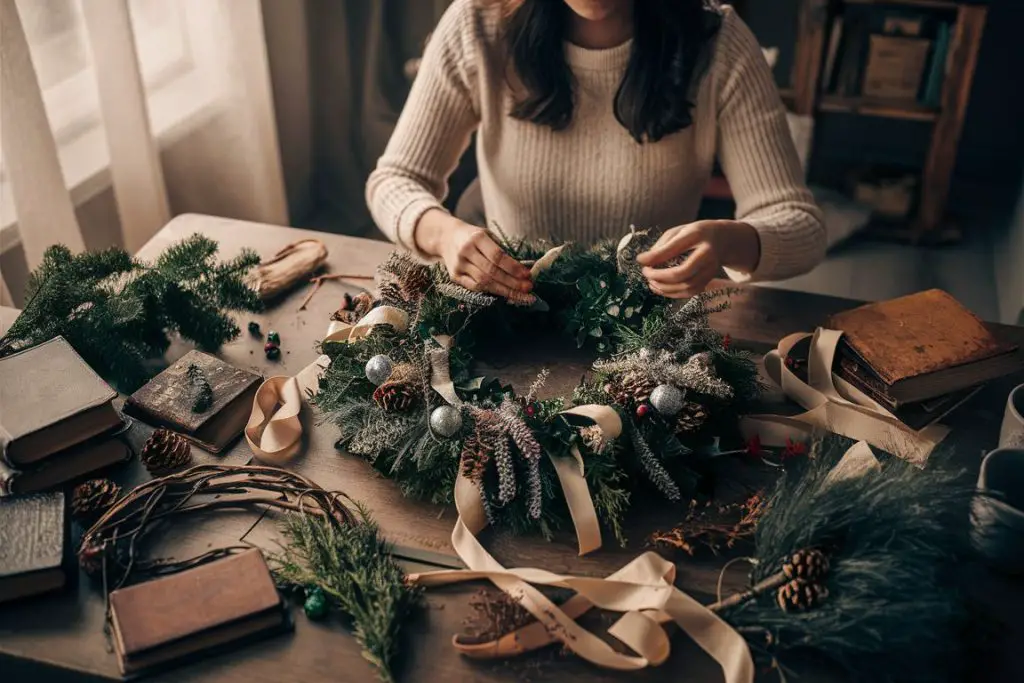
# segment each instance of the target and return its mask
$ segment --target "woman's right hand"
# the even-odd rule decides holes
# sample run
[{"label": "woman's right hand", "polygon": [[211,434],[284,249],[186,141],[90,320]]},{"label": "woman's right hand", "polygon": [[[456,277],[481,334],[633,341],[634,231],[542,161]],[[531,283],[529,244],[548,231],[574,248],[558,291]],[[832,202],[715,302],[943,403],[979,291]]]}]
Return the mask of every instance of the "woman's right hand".
[{"label": "woman's right hand", "polygon": [[442,211],[435,209],[425,213],[421,218],[415,232],[416,245],[426,253],[441,258],[453,280],[467,289],[493,294],[506,298],[521,297],[532,290],[533,285],[530,275],[530,270],[503,251],[485,230],[461,221]]}]

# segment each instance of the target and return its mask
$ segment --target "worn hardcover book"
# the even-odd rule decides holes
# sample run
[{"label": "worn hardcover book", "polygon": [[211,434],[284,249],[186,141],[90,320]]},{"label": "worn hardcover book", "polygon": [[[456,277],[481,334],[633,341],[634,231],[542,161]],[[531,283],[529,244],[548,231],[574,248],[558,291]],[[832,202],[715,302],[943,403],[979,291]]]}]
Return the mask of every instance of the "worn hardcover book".
[{"label": "worn hardcover book", "polygon": [[117,392],[91,369],[63,337],[57,337],[49,341],[0,359],[0,458],[13,468],[34,463],[118,426],[122,421],[113,405]]},{"label": "worn hardcover book", "polygon": [[133,453],[130,447],[120,436],[128,427],[123,424],[114,430],[95,437],[24,468],[14,469],[0,462],[0,496],[15,495],[44,491],[80,479],[97,471],[129,460]]},{"label": "worn hardcover book", "polygon": [[847,360],[847,375],[871,390],[873,397],[892,407],[934,399],[973,387],[1005,374],[1024,369],[1024,358],[1017,348],[995,338],[983,322],[946,292],[934,289],[892,300],[870,304],[833,316],[828,325],[844,333],[839,355]]},{"label": "worn hardcover book", "polygon": [[33,596],[62,588],[69,580],[69,551],[70,543],[64,494],[60,492],[6,498],[0,501],[0,603]]},{"label": "worn hardcover book", "polygon": [[[239,369],[211,355],[198,351],[191,351],[147,383],[127,400],[124,408],[127,413],[155,426],[164,427],[183,434],[203,448],[215,453],[223,452],[242,432],[251,412],[252,402],[262,378],[254,373]],[[196,365],[210,387],[213,395],[204,410],[195,412],[195,386],[188,378],[188,370],[191,365]]]},{"label": "worn hardcover book", "polygon": [[285,608],[261,552],[256,548],[229,557],[168,576],[114,591],[109,595],[114,639],[122,674],[129,675],[200,654],[225,645],[286,629],[290,625]]}]

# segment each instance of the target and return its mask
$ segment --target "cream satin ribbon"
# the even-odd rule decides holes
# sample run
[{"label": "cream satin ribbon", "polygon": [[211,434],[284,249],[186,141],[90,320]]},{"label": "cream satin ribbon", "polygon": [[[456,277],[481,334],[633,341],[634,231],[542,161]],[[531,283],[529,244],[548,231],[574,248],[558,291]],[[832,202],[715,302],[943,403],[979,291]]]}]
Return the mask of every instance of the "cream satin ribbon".
[{"label": "cream satin ribbon", "polygon": [[[671,619],[723,667],[726,683],[752,683],[754,675],[753,663],[745,640],[730,626],[705,607],[673,586],[675,567],[654,553],[645,553],[611,576],[603,579],[556,574],[533,568],[506,569],[482,547],[475,535],[487,525],[475,484],[460,476],[456,483],[455,500],[459,515],[452,537],[453,547],[469,569],[431,572],[411,575],[409,580],[424,587],[486,579],[511,596],[537,619],[537,623],[489,643],[467,645],[454,638],[455,648],[470,657],[511,656],[558,641],[583,659],[604,667],[619,670],[636,670],[664,663],[670,652],[669,638],[660,624]],[[596,635],[581,626],[573,619],[594,606],[624,614],[608,631],[638,655],[621,654]],[[552,603],[533,584],[568,588],[577,594],[565,604],[568,611]]]},{"label": "cream satin ribbon", "polygon": [[[777,348],[764,357],[766,372],[786,395],[808,411],[795,416],[753,415],[744,417],[739,425],[745,439],[757,436],[765,446],[784,447],[787,439],[802,441],[824,430],[854,439],[894,454],[918,466],[924,466],[933,449],[950,433],[947,427],[935,424],[918,431],[909,428],[882,406],[840,378],[834,376],[832,369],[838,343],[842,336],[841,332],[820,328],[812,335],[804,333],[791,335],[781,340]],[[812,339],[808,360],[808,381],[804,382],[786,366],[784,361],[794,346],[808,338]]]},{"label": "cream satin ribbon", "polygon": [[[735,630],[703,606],[674,587],[675,567],[655,554],[647,552],[605,580],[556,574],[537,569],[505,569],[480,543],[476,536],[488,523],[479,490],[472,481],[459,474],[454,493],[458,516],[452,536],[453,548],[469,569],[423,573],[410,576],[410,581],[426,587],[475,580],[486,579],[518,601],[538,622],[489,643],[467,645],[453,638],[455,648],[469,657],[504,657],[539,648],[559,640],[579,656],[599,666],[620,670],[636,670],[663,663],[669,656],[671,644],[661,624],[673,620],[722,666],[727,683],[748,683],[753,680],[753,664],[745,641]],[[572,459],[550,455],[576,530],[580,556],[601,547],[601,529],[584,474],[584,461],[577,447],[572,447]],[[575,618],[595,606],[624,614],[607,632],[636,652],[636,656],[618,653],[597,636],[576,623]],[[452,405],[461,405],[451,382],[448,361],[451,338],[438,336],[436,349],[427,351],[432,371],[431,386]],[[562,413],[590,419],[600,430],[604,439],[616,439],[622,432],[621,417],[609,406],[587,405],[568,409]],[[532,584],[565,587],[577,592],[562,609],[550,601]]]},{"label": "cream satin ribbon", "polygon": [[[300,417],[303,391],[316,392],[319,375],[329,364],[328,356],[321,356],[294,377],[277,376],[269,378],[257,390],[250,418],[244,431],[247,442],[255,457],[262,462],[283,467],[300,452],[303,432]],[[380,306],[372,310],[354,325],[336,321],[332,322],[323,343],[349,343],[365,337],[377,326],[388,325],[400,332],[407,330],[409,317],[405,311],[390,306]]]}]

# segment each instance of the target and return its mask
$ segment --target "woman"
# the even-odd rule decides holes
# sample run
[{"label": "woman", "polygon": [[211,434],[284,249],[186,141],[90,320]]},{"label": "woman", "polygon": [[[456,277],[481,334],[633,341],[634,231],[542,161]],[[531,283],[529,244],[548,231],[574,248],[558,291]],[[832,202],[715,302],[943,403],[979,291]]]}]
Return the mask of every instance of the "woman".
[{"label": "woman", "polygon": [[[723,269],[735,280],[778,280],[809,271],[824,257],[825,237],[821,216],[807,188],[772,76],[755,37],[731,9],[703,0],[454,0],[430,38],[416,79],[392,137],[367,184],[367,201],[377,224],[392,239],[428,261],[442,260],[455,280],[468,288],[504,295],[531,290],[528,270],[502,251],[487,231],[459,220],[441,208],[449,177],[475,131],[479,178],[487,217],[508,235],[587,243],[623,234],[630,225],[666,229],[653,248],[637,257],[652,290],[669,298],[689,297],[703,290]],[[716,155],[736,197],[737,221],[694,221]]]}]

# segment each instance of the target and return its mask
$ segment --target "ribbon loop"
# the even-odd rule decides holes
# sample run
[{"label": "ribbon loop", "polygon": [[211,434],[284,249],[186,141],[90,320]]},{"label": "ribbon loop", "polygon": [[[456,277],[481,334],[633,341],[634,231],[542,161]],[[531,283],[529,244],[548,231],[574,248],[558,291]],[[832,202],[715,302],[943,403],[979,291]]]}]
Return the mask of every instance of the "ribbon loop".
[{"label": "ribbon loop", "polygon": [[[804,441],[820,431],[830,431],[892,453],[922,468],[934,449],[948,434],[950,429],[937,423],[918,431],[913,430],[880,405],[832,372],[835,356],[842,332],[820,328],[812,335],[804,334],[789,335],[781,340],[777,349],[766,355],[764,360],[766,373],[785,395],[805,409],[804,413],[793,416],[769,415],[752,415],[741,419],[741,431],[746,439],[756,435],[765,446],[783,447],[788,439]],[[807,363],[807,381],[802,380],[785,364],[785,359],[791,357],[796,346],[810,338],[810,347]]]}]

